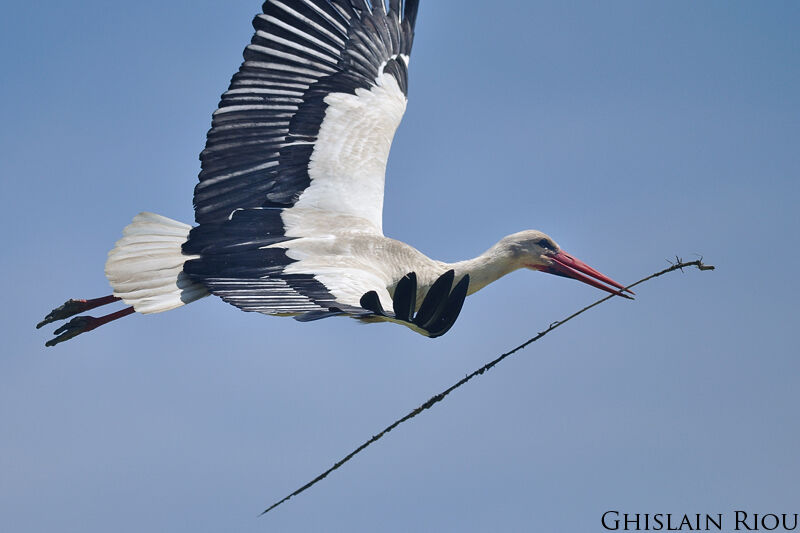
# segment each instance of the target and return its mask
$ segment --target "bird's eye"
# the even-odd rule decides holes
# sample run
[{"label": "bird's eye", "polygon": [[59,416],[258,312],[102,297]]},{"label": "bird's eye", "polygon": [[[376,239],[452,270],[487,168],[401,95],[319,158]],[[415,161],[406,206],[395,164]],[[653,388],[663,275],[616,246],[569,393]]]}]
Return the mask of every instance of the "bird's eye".
[{"label": "bird's eye", "polygon": [[541,247],[550,251],[555,252],[556,250],[555,246],[548,240],[546,239],[542,239],[536,242],[536,244]]}]

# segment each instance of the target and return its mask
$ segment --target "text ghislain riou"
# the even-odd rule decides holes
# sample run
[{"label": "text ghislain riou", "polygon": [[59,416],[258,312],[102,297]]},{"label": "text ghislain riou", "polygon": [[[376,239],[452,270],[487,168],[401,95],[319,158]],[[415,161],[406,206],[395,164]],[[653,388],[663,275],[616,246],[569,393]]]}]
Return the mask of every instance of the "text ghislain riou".
[{"label": "text ghislain riou", "polygon": [[722,513],[714,514],[635,513],[622,512],[615,510],[610,510],[603,514],[601,520],[603,528],[608,531],[793,531],[798,530],[798,513],[755,513],[737,510],[727,516]]}]

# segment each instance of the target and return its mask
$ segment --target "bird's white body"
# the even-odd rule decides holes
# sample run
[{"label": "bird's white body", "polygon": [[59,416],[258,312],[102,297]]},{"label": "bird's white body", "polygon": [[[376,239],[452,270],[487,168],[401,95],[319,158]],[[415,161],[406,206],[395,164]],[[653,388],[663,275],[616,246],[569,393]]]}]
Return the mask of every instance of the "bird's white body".
[{"label": "bird's white body", "polygon": [[310,320],[343,314],[362,320],[391,320],[435,338],[449,330],[461,310],[464,298],[514,270],[525,267],[571,277],[615,293],[595,280],[622,287],[564,252],[547,236],[533,229],[508,236],[477,258],[452,264],[432,260],[408,244],[384,237],[382,216],[386,167],[392,142],[407,105],[409,61],[419,0],[267,0],[253,22],[256,31],[244,54],[244,60],[213,115],[194,197],[196,227],[149,213],[138,214],[109,255],[105,271],[114,292],[112,297],[69,302],[51,313],[39,326],[122,298],[131,308],[102,318],[80,317],[59,329],[50,346],[133,312],[156,313],[179,307],[212,293],[243,310]]},{"label": "bird's white body", "polygon": [[[454,269],[456,281],[469,274],[471,280],[467,294],[473,294],[503,276],[526,265],[509,248],[507,242],[547,238],[542,232],[529,231],[507,237],[478,257],[455,263],[433,260],[407,243],[350,227],[330,230],[317,236],[294,239],[287,245],[272,245],[284,249],[294,261],[286,270],[287,274],[313,274],[328,288],[338,301],[356,307],[364,293],[375,289],[384,307],[391,308],[394,289],[400,279],[410,272],[415,272],[418,278],[417,295],[418,307],[434,282],[446,271]],[[157,313],[177,308],[209,294],[201,284],[190,282],[182,272],[183,263],[194,257],[181,254],[181,246],[185,241],[191,226],[151,213],[140,213],[124,231],[124,235],[110,252],[106,267],[106,274],[117,296],[143,314]]]}]

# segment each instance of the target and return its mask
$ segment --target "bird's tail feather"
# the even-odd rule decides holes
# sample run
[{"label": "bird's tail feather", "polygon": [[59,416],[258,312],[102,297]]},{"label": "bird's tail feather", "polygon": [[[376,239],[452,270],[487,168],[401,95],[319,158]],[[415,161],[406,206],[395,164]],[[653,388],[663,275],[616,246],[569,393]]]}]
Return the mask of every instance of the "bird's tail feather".
[{"label": "bird's tail feather", "polygon": [[153,213],[142,212],[123,231],[123,236],[109,253],[105,268],[105,273],[113,289],[114,294],[141,314],[156,313],[176,308],[201,298],[209,294],[204,286],[189,279],[183,271],[184,262],[199,256],[184,255],[181,248],[188,236],[191,226]]}]

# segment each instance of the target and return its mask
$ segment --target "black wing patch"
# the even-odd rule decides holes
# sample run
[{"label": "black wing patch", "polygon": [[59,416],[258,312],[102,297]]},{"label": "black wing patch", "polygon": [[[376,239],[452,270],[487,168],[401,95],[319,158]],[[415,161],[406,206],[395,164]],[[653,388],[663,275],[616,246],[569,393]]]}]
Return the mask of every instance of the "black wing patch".
[{"label": "black wing patch", "polygon": [[285,248],[270,248],[268,246],[290,240],[284,236],[280,209],[268,208],[236,210],[228,221],[221,223],[203,224],[192,229],[188,240],[183,247],[184,254],[200,255],[200,258],[187,261],[184,265],[184,272],[193,280],[201,282],[209,291],[243,310],[273,314],[292,314],[340,309],[327,288],[310,275],[284,274],[285,267],[294,261],[287,257]]},{"label": "black wing patch", "polygon": [[206,145],[201,155],[202,168],[194,198],[196,221],[201,224],[224,221],[237,208],[268,207],[291,207],[309,183],[308,164],[327,106],[323,99],[332,92],[354,94],[357,89],[373,87],[381,69],[395,77],[405,94],[408,87],[407,65],[399,56],[410,54],[419,0],[406,0],[401,12],[400,2],[390,0],[388,13],[381,0],[374,1],[372,7],[364,0],[268,0],[252,23],[256,32],[244,54],[244,60],[214,114]]},{"label": "black wing patch", "polygon": [[383,309],[376,291],[370,291],[363,295],[360,302],[362,307],[379,316],[391,318],[406,323],[423,331],[431,338],[442,336],[451,328],[457,319],[463,306],[469,287],[469,275],[465,275],[453,288],[455,274],[453,270],[449,270],[439,277],[427,292],[415,317],[413,312],[416,307],[417,278],[415,273],[409,273],[398,282],[393,299],[393,313],[388,313]]},{"label": "black wing patch", "polygon": [[410,55],[419,0],[388,0],[388,11],[382,0],[267,0],[253,22],[256,32],[244,53],[244,60],[214,114],[205,149],[200,156],[202,167],[194,197],[196,226],[183,247],[184,254],[201,256],[185,263],[184,272],[224,300],[244,310],[273,314],[317,313],[317,317],[344,312],[359,314],[362,310],[337,304],[327,288],[310,275],[284,275],[284,268],[293,262],[282,249],[264,247],[287,241],[281,215],[282,210],[291,207],[310,183],[308,166],[327,107],[324,98],[333,92],[355,94],[358,88],[371,89],[381,70],[392,75],[405,94],[408,87],[407,63],[400,57]]}]

